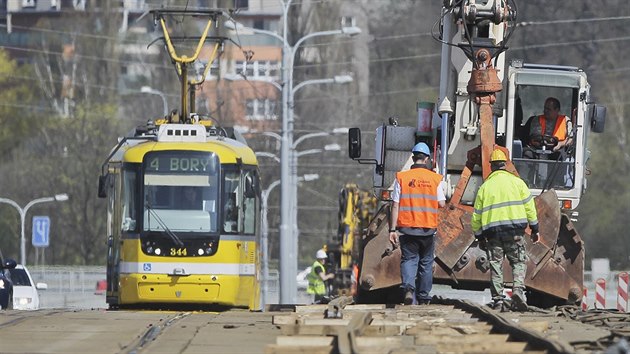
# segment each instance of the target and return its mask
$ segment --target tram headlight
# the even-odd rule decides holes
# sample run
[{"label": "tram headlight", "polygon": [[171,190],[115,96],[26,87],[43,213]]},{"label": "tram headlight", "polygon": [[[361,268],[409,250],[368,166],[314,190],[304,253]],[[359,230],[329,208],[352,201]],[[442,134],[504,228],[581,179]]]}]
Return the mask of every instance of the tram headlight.
[{"label": "tram headlight", "polygon": [[146,249],[146,252],[149,254],[153,253],[153,248],[152,246],[148,246]]},{"label": "tram headlight", "polygon": [[212,253],[212,247],[211,249],[210,247],[206,249],[206,254],[208,254],[208,255]]},{"label": "tram headlight", "polygon": [[156,248],[154,252],[156,255],[160,255],[161,254],[161,250],[160,248]]},{"label": "tram headlight", "polygon": [[204,250],[201,248],[199,249],[198,250],[198,255],[201,256],[204,254]]}]

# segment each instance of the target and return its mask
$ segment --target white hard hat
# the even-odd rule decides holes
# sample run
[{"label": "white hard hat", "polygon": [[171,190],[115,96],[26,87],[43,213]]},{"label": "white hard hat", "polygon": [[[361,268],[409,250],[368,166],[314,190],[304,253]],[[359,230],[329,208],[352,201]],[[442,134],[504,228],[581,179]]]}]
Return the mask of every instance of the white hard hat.
[{"label": "white hard hat", "polygon": [[317,251],[316,256],[317,259],[324,259],[328,258],[327,254],[326,253],[323,249],[321,249]]}]

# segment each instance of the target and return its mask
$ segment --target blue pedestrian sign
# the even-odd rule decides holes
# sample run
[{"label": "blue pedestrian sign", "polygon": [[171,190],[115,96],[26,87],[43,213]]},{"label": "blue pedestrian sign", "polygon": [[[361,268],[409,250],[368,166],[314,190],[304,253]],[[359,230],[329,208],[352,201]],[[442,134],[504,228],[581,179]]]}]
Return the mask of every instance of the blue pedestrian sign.
[{"label": "blue pedestrian sign", "polygon": [[32,245],[36,247],[48,247],[49,245],[50,218],[47,216],[33,216],[32,233]]}]

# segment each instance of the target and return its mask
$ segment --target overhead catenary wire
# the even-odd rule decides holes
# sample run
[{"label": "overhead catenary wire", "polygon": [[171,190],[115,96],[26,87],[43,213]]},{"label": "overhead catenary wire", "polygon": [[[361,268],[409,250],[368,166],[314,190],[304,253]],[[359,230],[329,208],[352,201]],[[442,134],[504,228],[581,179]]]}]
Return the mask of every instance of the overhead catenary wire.
[{"label": "overhead catenary wire", "polygon": [[[112,36],[84,33],[64,31],[37,27],[28,26],[12,25],[12,28],[27,31],[50,33],[62,35],[74,35],[80,38],[83,37],[93,39],[98,39],[123,41],[123,43],[138,44],[145,44],[145,41],[140,41],[123,38],[122,39],[118,36]],[[619,21],[630,20],[630,16],[617,16],[613,17],[587,18],[558,20],[548,21],[527,21],[517,22],[515,27],[523,27],[558,24],[570,24],[592,22]],[[429,32],[422,32],[402,34],[384,36],[371,38],[370,42],[399,39],[404,40],[415,37],[431,36],[435,33]],[[346,44],[364,40],[359,37],[355,38],[333,41],[327,41],[316,43],[305,44],[300,47],[310,47],[325,46],[333,44]],[[7,24],[0,24],[0,28],[7,28]],[[438,23],[437,21],[434,26]]]},{"label": "overhead catenary wire", "polygon": [[623,20],[630,20],[630,16],[616,16],[612,17],[591,18],[575,19],[554,20],[546,21],[525,21],[517,23],[516,26],[518,27],[535,26],[539,25],[562,24],[570,24],[590,22],[614,21]]},{"label": "overhead catenary wire", "polygon": [[[585,40],[565,42],[555,42],[517,47],[511,47],[509,51],[527,50],[531,49],[561,46],[567,46],[581,44],[589,44],[601,42],[601,43],[630,40],[630,36],[619,37],[600,39]],[[170,69],[170,66],[166,65],[144,62],[140,61],[126,60],[110,59],[98,57],[75,54],[78,58],[89,60],[94,60],[125,64],[140,64],[157,68]],[[371,59],[364,62],[370,63],[389,62],[395,61],[440,58],[440,53],[435,53],[431,54],[425,54],[375,59]],[[0,45],[0,48],[53,55],[62,56],[61,52],[50,51],[37,49],[16,47],[12,46]],[[343,65],[356,64],[356,61],[344,61],[340,62],[329,62],[323,63],[295,65],[294,68],[311,68],[326,65],[332,66],[337,65]]]},{"label": "overhead catenary wire", "polygon": [[[150,62],[127,60],[112,59],[106,58],[93,56],[78,54],[73,54],[77,59],[81,59],[97,61],[114,63],[121,64],[140,64],[157,68],[170,69],[171,67],[167,65],[151,63]],[[0,47],[9,50],[20,51],[33,53],[37,53],[62,57],[64,53],[60,52],[52,51],[40,49],[29,48],[10,46],[4,45],[0,45]]]},{"label": "overhead catenary wire", "polygon": [[[174,9],[181,9],[185,7],[175,4],[170,4],[169,6],[169,1],[157,0],[145,0],[145,5],[152,5],[147,7],[155,6],[156,8],[167,7]],[[310,4],[308,5],[317,4],[323,4],[329,2],[329,0],[296,0],[291,3],[291,6],[294,6],[304,4]],[[274,3],[270,3],[272,4],[265,6],[265,10],[281,9],[282,7]],[[208,7],[199,7],[189,6],[188,9],[191,10],[206,10]],[[284,4],[285,1],[286,0],[282,0]],[[174,1],[170,1],[171,3]]]},{"label": "overhead catenary wire", "polygon": [[[317,96],[299,99],[296,99],[295,102],[310,102],[330,99],[343,101],[352,98],[363,98],[390,95],[403,94],[416,94],[423,91],[437,90],[438,86],[428,86],[424,85],[421,87],[415,87],[404,89],[381,91],[367,94],[345,95],[342,99],[332,95]],[[246,80],[251,87],[237,88],[222,88],[222,92],[244,92],[252,90],[256,91],[256,98],[268,96],[259,90],[254,84],[259,82],[250,80]],[[630,72],[630,67],[624,67],[613,69],[597,69],[588,71],[591,75],[598,74],[617,74],[621,72]],[[118,87],[90,84],[85,84],[77,83],[76,86],[81,87],[89,87],[99,89],[104,89],[114,91],[119,91]],[[15,75],[0,74],[0,76],[4,77],[35,81],[40,81],[37,78]],[[178,99],[179,95],[165,93],[166,96]],[[19,106],[21,105],[0,104],[4,106]],[[56,83],[62,83],[62,80],[52,80]],[[260,82],[260,84],[268,84],[266,83]],[[27,104],[23,107],[29,107]]]},{"label": "overhead catenary wire", "polygon": [[[603,43],[629,40],[629,36],[620,37],[574,41],[562,42],[555,42],[517,47],[510,47],[510,51],[526,50],[538,48],[543,48],[557,46],[565,46],[582,44]],[[122,64],[134,64],[134,63],[151,66],[157,68],[170,69],[170,66],[161,64],[149,63],[141,61],[114,59],[110,59],[78,54],[75,54],[79,59],[104,61]],[[371,63],[390,62],[395,61],[425,59],[430,58],[440,58],[440,53],[409,55],[405,56],[374,59],[370,59],[364,62]],[[53,51],[4,45],[0,45],[0,48],[53,55],[62,56],[62,53]],[[294,69],[311,68],[326,65],[349,65],[357,62],[347,61],[341,62],[333,62],[295,65]],[[609,17],[607,18],[599,18],[583,19],[580,21],[596,21],[628,19],[629,17]],[[312,45],[328,45],[337,43],[341,44],[341,42],[328,42]],[[541,24],[545,24],[551,21],[541,22]],[[556,21],[563,23],[569,20],[562,21]],[[412,34],[402,35],[405,36],[411,36]],[[56,33],[63,33],[61,30]],[[107,36],[99,38],[109,38]],[[116,37],[111,37],[112,41]],[[427,35],[425,32],[421,35]],[[5,26],[0,24],[0,27]],[[80,36],[83,34],[76,34]]]},{"label": "overhead catenary wire", "polygon": [[[630,39],[630,37],[615,37],[617,38],[599,39],[585,41],[557,42],[510,48],[512,51],[519,50],[525,50],[563,45],[588,44],[599,42],[610,42],[626,40]],[[441,55],[437,53],[433,54],[429,54],[373,59],[366,62],[373,63],[406,60],[413,60],[433,58],[437,58]],[[169,68],[171,66],[126,60],[107,59],[90,56],[84,56],[76,55],[83,59],[102,60],[120,63],[135,63],[152,66],[160,68]],[[418,88],[411,88],[409,89],[379,92],[366,95],[355,95],[352,97],[360,97],[417,92]],[[575,20],[580,22],[597,21],[625,20],[630,18],[627,16],[621,16],[617,17],[611,17],[584,19],[579,19]],[[50,51],[27,48],[20,48],[8,46],[0,46],[8,49],[21,50],[56,55],[62,55],[62,53]],[[520,23],[524,25],[543,25],[557,23],[569,23],[574,20],[558,20],[560,21],[544,21],[525,23],[527,22]],[[325,64],[310,64],[296,65],[295,68],[306,68],[324,65]],[[344,62],[330,63],[326,63],[326,65],[348,65],[353,63],[349,61]],[[94,85],[93,87],[109,89],[116,89],[104,86]],[[311,98],[296,101],[307,101],[321,99],[323,98]],[[591,70],[591,73],[599,72],[603,73],[612,71]],[[253,84],[249,82],[250,86],[260,94]],[[615,72],[624,71],[622,68],[614,69]],[[414,36],[414,34],[406,34],[400,36]],[[117,38],[111,37],[103,36],[103,38]],[[96,38],[102,36],[92,35]],[[324,44],[314,44],[318,46]],[[61,30],[56,32],[62,33]]]}]

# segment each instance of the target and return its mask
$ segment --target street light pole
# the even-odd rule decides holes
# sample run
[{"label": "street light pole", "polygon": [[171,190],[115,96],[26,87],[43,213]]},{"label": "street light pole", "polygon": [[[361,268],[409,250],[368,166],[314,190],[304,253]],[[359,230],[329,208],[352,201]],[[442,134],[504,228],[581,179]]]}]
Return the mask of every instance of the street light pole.
[{"label": "street light pole", "polygon": [[[296,206],[292,204],[293,193],[295,193],[294,182],[295,177],[291,172],[294,121],[293,116],[293,99],[295,91],[307,84],[337,82],[337,78],[331,81],[309,80],[293,88],[293,71],[294,59],[296,51],[305,40],[316,37],[345,34],[353,36],[362,32],[358,27],[347,27],[337,30],[323,31],[311,33],[301,38],[292,46],[288,43],[288,13],[292,0],[280,0],[283,8],[283,32],[282,36],[270,31],[248,28],[251,32],[269,35],[282,41],[282,69],[281,73],[282,103],[282,126],[280,160],[281,186],[281,213],[280,238],[280,304],[294,304],[297,297],[297,241],[293,239],[297,237],[297,229],[292,211]],[[225,22],[226,27],[235,29],[244,27],[230,19]]]},{"label": "street light pole", "polygon": [[267,152],[255,152],[255,155],[258,157],[266,157],[273,158],[276,162],[280,163],[280,158],[278,157],[274,154]]},{"label": "street light pole", "polygon": [[289,95],[291,88],[292,67],[289,66],[289,58],[292,57],[292,50],[288,43],[287,35],[288,17],[288,10],[291,0],[287,0],[286,4],[283,0],[283,38],[282,61],[282,71],[281,75],[282,85],[282,125],[281,148],[280,156],[281,190],[280,214],[281,222],[279,227],[280,239],[279,269],[280,281],[280,294],[279,302],[282,304],[294,304],[297,299],[297,267],[292,260],[297,260],[297,255],[292,247],[290,218],[291,200],[289,185],[291,181],[289,161],[291,157],[290,153],[290,149],[293,139],[293,123],[289,121]]},{"label": "street light pole", "polygon": [[[292,197],[290,212],[290,221],[293,237],[291,240],[292,246],[296,251],[296,270],[297,268],[297,254],[299,250],[299,238],[298,215],[298,185],[296,176],[298,172],[298,157],[304,155],[311,153],[314,153],[313,150],[309,150],[295,153],[297,146],[306,139],[318,137],[329,136],[330,134],[326,132],[316,132],[303,135],[296,139],[291,146],[290,154],[291,156],[290,166],[291,176],[291,181],[290,186],[291,192],[289,192]],[[291,96],[293,97],[295,92],[296,91],[310,82],[314,84],[321,80],[310,80],[298,84],[293,91]]]},{"label": "street light pole", "polygon": [[[352,82],[352,77],[348,75],[340,75],[333,78],[309,80],[300,83],[293,88],[292,73],[291,69],[288,82],[283,86],[283,127],[281,145],[281,193],[282,199],[280,235],[281,250],[284,243],[287,253],[281,253],[280,265],[281,295],[280,302],[284,304],[295,303],[297,295],[297,285],[296,280],[298,264],[297,262],[299,230],[297,224],[297,183],[296,179],[297,171],[297,165],[295,153],[295,146],[309,136],[320,136],[322,133],[314,133],[300,138],[294,144],[293,140],[294,112],[294,98],[297,91],[305,86],[314,84],[345,83]],[[342,31],[326,31],[309,34],[298,41],[292,50],[290,63],[292,69],[294,51],[305,39],[321,35],[327,35],[343,33]],[[289,95],[288,100],[284,99],[285,94]]]},{"label": "street light pole", "polygon": [[285,18],[283,56],[282,60],[283,66],[283,88],[282,92],[283,110],[283,117],[281,148],[281,210],[280,243],[281,247],[280,260],[280,303],[285,304],[295,303],[297,296],[297,286],[296,279],[298,266],[297,261],[297,243],[298,233],[294,210],[297,206],[292,202],[296,200],[296,169],[292,169],[294,148],[293,139],[294,122],[293,115],[295,91],[309,84],[333,83],[335,79],[310,80],[300,83],[293,89],[293,71],[294,57],[296,50],[306,39],[321,36],[343,34],[343,30],[331,31],[325,31],[312,33],[298,40],[294,46],[290,47],[286,39],[286,15]]},{"label": "street light pole", "polygon": [[268,188],[261,192],[262,208],[262,228],[261,248],[262,250],[262,267],[263,271],[262,288],[262,301],[263,309],[267,302],[269,273],[268,258],[268,229],[269,231],[268,222],[268,197],[272,190],[282,181],[276,180],[270,184]]},{"label": "street light pole", "polygon": [[[298,202],[297,198],[298,180],[303,177],[297,177],[297,159],[301,156],[325,152],[326,151],[340,151],[341,147],[337,144],[328,144],[319,149],[312,149],[301,151],[296,151],[298,145],[306,139],[311,138],[327,136],[347,132],[349,128],[334,128],[332,133],[326,132],[316,132],[302,135],[291,144],[289,155],[291,159],[290,163],[286,164],[291,169],[288,177],[290,182],[287,189],[294,191],[287,194],[290,198],[290,207],[286,208],[288,215],[284,220],[288,220],[293,237],[288,239],[280,239],[280,251],[281,249],[280,259],[282,262],[284,256],[282,252],[288,249],[295,250],[296,255],[294,259],[296,272],[297,270],[297,258],[299,231],[297,224],[297,212]],[[256,156],[272,158],[283,166],[282,159],[271,153],[267,152],[256,152]],[[271,137],[281,143],[281,149],[284,144],[281,136],[273,132],[265,132],[262,134]],[[282,213],[286,211],[282,206],[282,199],[281,202],[281,223],[282,221]],[[284,269],[280,263],[281,281],[282,279],[282,273]],[[297,298],[297,284],[295,284],[296,296]],[[281,295],[282,293],[282,284],[281,282]],[[283,184],[281,188],[286,188]],[[303,179],[308,181],[310,179]]]},{"label": "street light pole", "polygon": [[[262,220],[261,230],[262,236],[261,240],[262,258],[261,263],[263,271],[262,288],[262,300],[263,308],[267,301],[268,285],[269,274],[268,257],[269,252],[268,249],[268,234],[269,230],[268,219],[268,199],[269,195],[274,188],[281,183],[281,180],[276,180],[269,185],[267,189],[263,190],[261,194],[262,206],[262,210],[261,214]],[[312,181],[319,178],[319,174],[307,174],[296,179],[303,181]],[[311,151],[309,149],[309,153],[316,153]],[[320,150],[316,152],[322,152]]]},{"label": "street light pole", "polygon": [[67,201],[69,198],[67,194],[63,193],[64,194],[58,194],[53,197],[47,197],[35,199],[26,204],[24,208],[20,207],[16,202],[10,199],[4,198],[0,198],[0,203],[8,204],[16,208],[20,216],[21,226],[20,249],[20,262],[22,265],[26,265],[25,240],[25,224],[26,216],[28,211],[33,205],[41,203],[59,201]]}]

